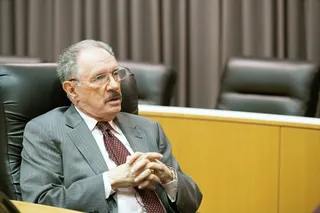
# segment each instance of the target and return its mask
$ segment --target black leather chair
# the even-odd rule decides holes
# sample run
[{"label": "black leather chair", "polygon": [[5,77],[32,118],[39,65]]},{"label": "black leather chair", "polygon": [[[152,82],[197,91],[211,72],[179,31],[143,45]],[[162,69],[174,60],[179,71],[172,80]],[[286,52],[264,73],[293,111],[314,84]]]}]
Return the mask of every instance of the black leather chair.
[{"label": "black leather chair", "polygon": [[221,80],[221,86],[216,108],[226,110],[252,112],[288,115],[315,117],[318,100],[319,86],[320,82],[319,73],[319,67],[313,63],[302,61],[298,61],[274,59],[240,58],[232,58],[226,64]]},{"label": "black leather chair", "polygon": [[160,105],[165,106],[169,106],[174,92],[174,87],[176,80],[176,74],[173,69],[168,67],[161,64],[138,63],[130,61],[118,61],[119,65],[129,68],[135,76],[137,82],[138,92],[139,104]]},{"label": "black leather chair", "polygon": [[41,59],[36,57],[28,57],[24,56],[26,57],[14,56],[0,56],[0,64],[13,64],[13,63],[15,64],[20,63],[18,64],[40,63],[41,61]]},{"label": "black leather chair", "polygon": [[7,196],[0,191],[0,213],[20,213],[20,212],[15,205],[11,202]]},{"label": "black leather chair", "polygon": [[[56,64],[29,64],[17,65],[6,65],[0,66],[0,97],[1,101],[0,106],[0,145],[1,149],[0,168],[1,181],[0,184],[0,191],[3,191],[10,199],[21,200],[20,185],[19,186],[21,156],[22,144],[24,127],[29,120],[59,106],[64,106],[71,105],[56,75]],[[121,82],[123,96],[122,111],[130,113],[138,114],[138,99],[136,83],[132,73],[126,79]]]}]

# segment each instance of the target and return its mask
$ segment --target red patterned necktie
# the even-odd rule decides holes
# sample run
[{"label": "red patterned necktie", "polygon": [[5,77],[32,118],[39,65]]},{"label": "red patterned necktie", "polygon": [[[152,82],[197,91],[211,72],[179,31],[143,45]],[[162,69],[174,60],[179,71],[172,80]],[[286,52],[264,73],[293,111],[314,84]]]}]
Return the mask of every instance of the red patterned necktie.
[{"label": "red patterned necktie", "polygon": [[[121,141],[116,137],[114,135],[110,130],[114,130],[108,122],[98,122],[97,127],[101,130],[103,134],[104,142],[105,146],[110,158],[114,161],[116,165],[120,165],[125,163],[126,161],[126,157],[131,154],[129,152]],[[141,198],[143,203],[143,207],[144,207],[147,213],[164,213],[167,211],[165,211],[163,206],[156,193],[155,192],[150,190],[144,189],[141,190],[136,187],[135,189],[139,194]]]}]

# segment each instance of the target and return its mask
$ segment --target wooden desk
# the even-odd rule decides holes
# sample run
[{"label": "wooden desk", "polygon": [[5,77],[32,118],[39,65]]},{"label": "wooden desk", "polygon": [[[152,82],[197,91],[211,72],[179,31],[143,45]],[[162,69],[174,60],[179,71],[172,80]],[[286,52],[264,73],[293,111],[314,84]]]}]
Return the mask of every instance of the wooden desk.
[{"label": "wooden desk", "polygon": [[30,203],[26,202],[16,201],[12,200],[13,203],[18,209],[21,213],[80,213],[79,211],[75,211],[67,209],[60,208],[49,206],[38,204]]},{"label": "wooden desk", "polygon": [[232,212],[243,213],[310,213],[320,202],[320,119],[239,112],[171,107],[147,106],[139,105],[139,114],[160,122],[172,144],[174,154],[185,172],[192,176],[199,185],[204,195],[203,202],[198,212],[205,213],[228,213]]}]

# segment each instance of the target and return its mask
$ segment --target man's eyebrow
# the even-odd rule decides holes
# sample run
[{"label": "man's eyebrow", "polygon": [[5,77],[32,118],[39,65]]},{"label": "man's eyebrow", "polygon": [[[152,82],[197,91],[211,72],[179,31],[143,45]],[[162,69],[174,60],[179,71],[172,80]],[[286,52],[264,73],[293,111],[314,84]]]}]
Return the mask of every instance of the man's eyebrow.
[{"label": "man's eyebrow", "polygon": [[117,71],[121,68],[118,66],[114,69],[113,70],[112,72]]}]

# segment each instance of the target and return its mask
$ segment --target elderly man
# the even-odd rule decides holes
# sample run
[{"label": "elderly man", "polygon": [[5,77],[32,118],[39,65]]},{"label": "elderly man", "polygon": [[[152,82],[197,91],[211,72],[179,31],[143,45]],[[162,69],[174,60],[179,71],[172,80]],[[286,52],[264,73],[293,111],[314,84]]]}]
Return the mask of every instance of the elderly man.
[{"label": "elderly man", "polygon": [[25,128],[23,144],[21,171],[21,186],[22,196],[24,201],[39,203],[88,212],[151,213],[178,212],[195,213],[202,201],[202,195],[197,185],[190,177],[183,173],[171,152],[171,146],[159,123],[139,116],[120,112],[121,108],[121,100],[120,83],[127,75],[127,70],[119,67],[110,46],[101,42],[90,40],[86,40],[71,46],[65,50],[59,58],[57,71],[63,87],[72,103],[71,107],[59,107],[30,121]]}]

